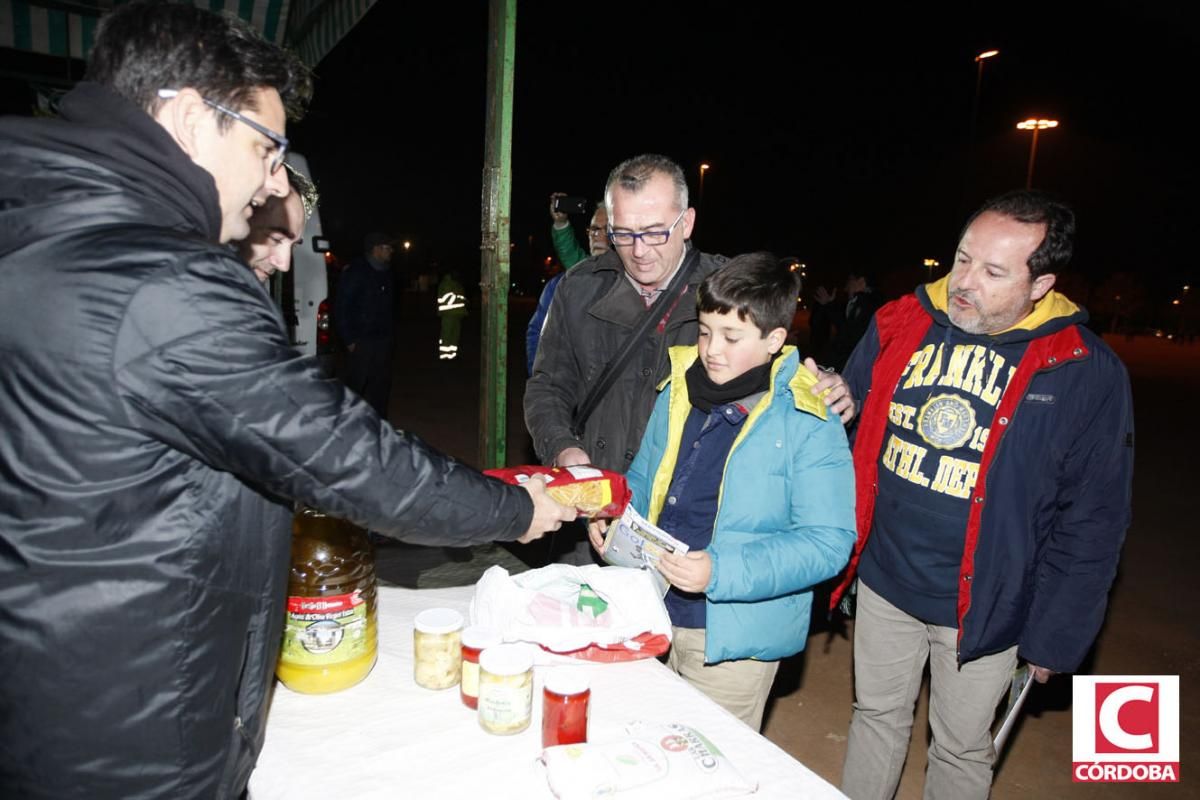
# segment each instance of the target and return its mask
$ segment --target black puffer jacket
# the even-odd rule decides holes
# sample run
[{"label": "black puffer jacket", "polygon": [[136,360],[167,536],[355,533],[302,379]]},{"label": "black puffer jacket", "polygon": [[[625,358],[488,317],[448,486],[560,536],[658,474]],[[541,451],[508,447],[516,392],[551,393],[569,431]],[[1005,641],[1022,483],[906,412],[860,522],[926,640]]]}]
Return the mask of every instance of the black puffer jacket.
[{"label": "black puffer jacket", "polygon": [[571,421],[575,408],[585,399],[589,388],[647,313],[643,301],[626,276],[616,251],[582,261],[563,276],[553,298],[524,397],[524,416],[538,456],[547,465],[566,447],[581,447],[597,466],[624,473],[633,461],[655,402],[657,385],[670,375],[668,349],[674,345],[695,345],[697,332],[696,290],[705,277],[725,263],[725,257],[702,254],[663,331],[652,329],[588,419],[581,439],[571,433]]},{"label": "black puffer jacket", "polygon": [[265,706],[281,632],[293,498],[411,541],[459,544],[520,536],[533,512],[525,492],[482,477],[387,427],[365,403],[328,380],[289,347],[277,310],[250,270],[214,241],[220,225],[215,184],[148,115],[98,86],[83,84],[63,101],[63,120],[0,119],[0,588],[0,797],[168,798],[237,796],[245,786],[263,735]]}]

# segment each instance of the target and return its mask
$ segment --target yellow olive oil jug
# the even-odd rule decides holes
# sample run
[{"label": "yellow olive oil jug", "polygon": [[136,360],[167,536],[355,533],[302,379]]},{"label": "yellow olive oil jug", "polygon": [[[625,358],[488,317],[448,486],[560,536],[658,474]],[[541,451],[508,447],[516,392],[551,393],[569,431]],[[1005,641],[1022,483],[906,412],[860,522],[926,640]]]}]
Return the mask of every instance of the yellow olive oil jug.
[{"label": "yellow olive oil jug", "polygon": [[294,518],[285,628],[276,673],[279,679],[293,691],[314,694],[335,692],[357,684],[369,674],[377,659],[377,597],[373,547],[365,530],[311,508],[300,507]]}]

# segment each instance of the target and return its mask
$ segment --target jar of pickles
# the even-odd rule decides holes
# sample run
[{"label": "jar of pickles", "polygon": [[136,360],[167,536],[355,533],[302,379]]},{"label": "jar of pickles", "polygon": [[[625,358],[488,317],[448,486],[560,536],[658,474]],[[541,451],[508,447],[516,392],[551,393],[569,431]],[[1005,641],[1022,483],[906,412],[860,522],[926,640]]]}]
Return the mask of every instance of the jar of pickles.
[{"label": "jar of pickles", "polygon": [[456,610],[444,608],[425,609],[416,616],[414,626],[414,678],[417,684],[425,688],[439,690],[457,686],[461,678],[461,659],[463,615]]},{"label": "jar of pickles", "polygon": [[480,665],[478,707],[478,717],[481,727],[489,733],[501,735],[517,734],[530,726],[532,707],[533,681],[533,657],[528,647],[520,644],[502,644],[483,650],[480,656]]}]

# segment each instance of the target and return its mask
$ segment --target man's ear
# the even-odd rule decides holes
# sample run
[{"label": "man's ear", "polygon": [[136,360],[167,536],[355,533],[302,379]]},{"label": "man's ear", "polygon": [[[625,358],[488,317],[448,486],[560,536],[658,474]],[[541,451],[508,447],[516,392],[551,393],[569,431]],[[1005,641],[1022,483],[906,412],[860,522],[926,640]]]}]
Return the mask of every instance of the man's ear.
[{"label": "man's ear", "polygon": [[690,239],[694,226],[696,215],[695,208],[689,207],[685,212],[681,221],[682,237],[685,240]]},{"label": "man's ear", "polygon": [[163,102],[154,117],[157,122],[162,125],[189,157],[195,160],[201,148],[200,141],[201,135],[205,127],[215,124],[212,113],[199,94],[194,89],[186,88],[178,91],[175,96]]},{"label": "man's ear", "polygon": [[768,344],[769,352],[773,355],[779,352],[782,348],[785,342],[788,332],[787,330],[781,327],[777,327],[769,332],[766,337]]},{"label": "man's ear", "polygon": [[1031,284],[1031,292],[1030,297],[1031,301],[1035,303],[1044,297],[1054,286],[1056,279],[1055,274],[1043,274],[1034,279]]}]

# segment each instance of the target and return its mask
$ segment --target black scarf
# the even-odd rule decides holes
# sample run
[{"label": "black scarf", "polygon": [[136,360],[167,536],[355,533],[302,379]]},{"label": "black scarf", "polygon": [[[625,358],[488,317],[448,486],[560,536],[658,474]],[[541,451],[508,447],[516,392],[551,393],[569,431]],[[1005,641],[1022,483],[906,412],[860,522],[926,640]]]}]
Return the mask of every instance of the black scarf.
[{"label": "black scarf", "polygon": [[716,384],[709,378],[699,357],[689,368],[685,374],[690,403],[699,410],[708,414],[713,407],[737,401],[755,394],[766,392],[770,388],[771,371],[775,360],[780,354],[776,353],[769,362],[750,369],[738,376],[722,384]]}]

